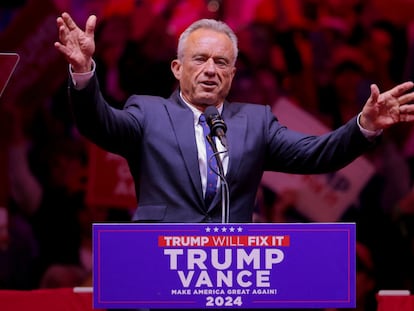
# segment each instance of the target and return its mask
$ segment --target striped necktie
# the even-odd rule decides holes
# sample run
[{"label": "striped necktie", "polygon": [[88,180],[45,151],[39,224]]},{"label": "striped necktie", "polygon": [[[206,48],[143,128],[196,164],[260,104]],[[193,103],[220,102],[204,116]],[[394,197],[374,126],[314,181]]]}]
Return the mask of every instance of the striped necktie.
[{"label": "striped necktie", "polygon": [[206,206],[209,206],[216,193],[217,187],[217,181],[218,177],[215,172],[218,172],[218,168],[216,159],[213,155],[214,153],[212,148],[206,137],[210,132],[210,130],[206,121],[204,114],[201,114],[199,120],[199,121],[203,128],[206,147],[207,171],[207,182],[205,196],[205,200]]}]

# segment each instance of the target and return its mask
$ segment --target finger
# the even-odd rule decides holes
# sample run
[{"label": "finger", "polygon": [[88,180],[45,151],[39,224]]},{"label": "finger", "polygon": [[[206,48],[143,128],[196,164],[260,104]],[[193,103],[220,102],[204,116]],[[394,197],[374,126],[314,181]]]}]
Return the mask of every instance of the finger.
[{"label": "finger", "polygon": [[67,44],[69,35],[69,31],[67,27],[63,25],[59,27],[59,37],[60,41],[64,44]]},{"label": "finger", "polygon": [[64,21],[61,17],[58,17],[56,21],[59,33],[59,38],[62,40],[65,35],[65,34],[69,33],[69,31]]},{"label": "finger", "polygon": [[59,28],[58,33],[59,41],[64,45],[68,45],[71,39],[70,38],[70,33],[69,29],[65,26],[63,26]]},{"label": "finger", "polygon": [[407,104],[400,106],[399,109],[400,114],[407,114],[414,115],[414,105],[408,104]]},{"label": "finger", "polygon": [[395,97],[397,97],[403,94],[409,90],[414,87],[414,83],[410,81],[409,81],[398,85],[392,89],[390,90],[390,94]]},{"label": "finger", "polygon": [[65,26],[64,19],[63,21],[62,17],[58,17],[56,20],[57,26],[59,29],[61,26]]},{"label": "finger", "polygon": [[54,45],[57,50],[63,53],[64,53],[63,48],[65,47],[59,42],[54,42]]},{"label": "finger", "polygon": [[405,122],[410,122],[414,121],[414,115],[412,114],[404,114],[400,115],[400,121]]},{"label": "finger", "polygon": [[65,57],[69,57],[70,53],[69,49],[64,45],[59,42],[55,42],[54,45],[57,50],[62,53]]},{"label": "finger", "polygon": [[370,99],[371,97],[372,102],[376,103],[378,101],[379,95],[380,94],[378,86],[376,84],[372,84],[370,88],[371,90],[371,94]]},{"label": "finger", "polygon": [[79,27],[77,25],[68,13],[64,12],[63,14],[62,12],[62,18],[69,30],[74,30]]},{"label": "finger", "polygon": [[93,37],[94,36],[94,32],[96,24],[96,17],[95,15],[91,15],[87,20],[85,28],[85,33],[89,36]]},{"label": "finger", "polygon": [[400,106],[406,105],[412,102],[414,102],[414,92],[410,92],[412,93],[403,94],[402,96],[398,97],[398,102]]}]

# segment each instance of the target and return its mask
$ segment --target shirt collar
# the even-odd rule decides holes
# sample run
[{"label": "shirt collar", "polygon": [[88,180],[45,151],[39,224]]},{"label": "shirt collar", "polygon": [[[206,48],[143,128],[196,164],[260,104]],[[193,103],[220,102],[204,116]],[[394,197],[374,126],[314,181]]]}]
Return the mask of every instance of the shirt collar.
[{"label": "shirt collar", "polygon": [[[203,112],[199,110],[187,102],[182,95],[182,94],[181,90],[179,93],[180,97],[185,104],[192,110],[194,117],[194,124],[198,124],[199,122],[199,118],[202,113]],[[223,103],[221,103],[217,109],[220,114],[222,113],[223,107]]]}]

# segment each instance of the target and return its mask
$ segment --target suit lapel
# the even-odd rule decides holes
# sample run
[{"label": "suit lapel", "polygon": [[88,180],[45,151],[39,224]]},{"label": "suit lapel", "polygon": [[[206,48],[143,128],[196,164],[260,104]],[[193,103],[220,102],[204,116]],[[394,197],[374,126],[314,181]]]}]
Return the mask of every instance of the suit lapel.
[{"label": "suit lapel", "polygon": [[[232,181],[237,180],[238,171],[242,162],[244,153],[242,152],[245,148],[245,140],[247,128],[247,118],[245,114],[241,113],[234,114],[231,108],[231,104],[225,101],[222,113],[222,117],[227,126],[227,130],[226,135],[229,146],[229,160],[227,172],[226,176],[226,180],[230,188]],[[220,187],[210,207],[210,209],[217,204],[220,200],[222,195],[221,192],[221,187]]]},{"label": "suit lapel", "polygon": [[204,203],[202,192],[201,178],[200,176],[198,158],[197,147],[195,138],[194,121],[194,116],[192,111],[183,103],[181,101],[177,91],[171,96],[171,99],[178,104],[167,105],[166,108],[169,113],[176,138],[180,151],[185,163],[187,170],[192,182],[193,190],[197,195],[197,198],[200,202],[200,204]]}]

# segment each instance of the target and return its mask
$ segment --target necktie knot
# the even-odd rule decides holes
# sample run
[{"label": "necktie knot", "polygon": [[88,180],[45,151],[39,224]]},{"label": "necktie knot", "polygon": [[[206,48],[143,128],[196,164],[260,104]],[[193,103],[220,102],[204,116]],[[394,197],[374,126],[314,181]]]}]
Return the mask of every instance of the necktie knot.
[{"label": "necktie knot", "polygon": [[206,124],[206,119],[204,114],[201,114],[199,118],[199,122],[203,125]]},{"label": "necktie knot", "polygon": [[[210,129],[207,123],[206,118],[204,114],[201,114],[199,118],[199,122],[200,124],[203,128],[204,137],[205,136],[206,136],[210,134]],[[208,144],[207,140],[206,143],[207,144]],[[210,148],[212,147],[210,146],[209,146]]]}]

